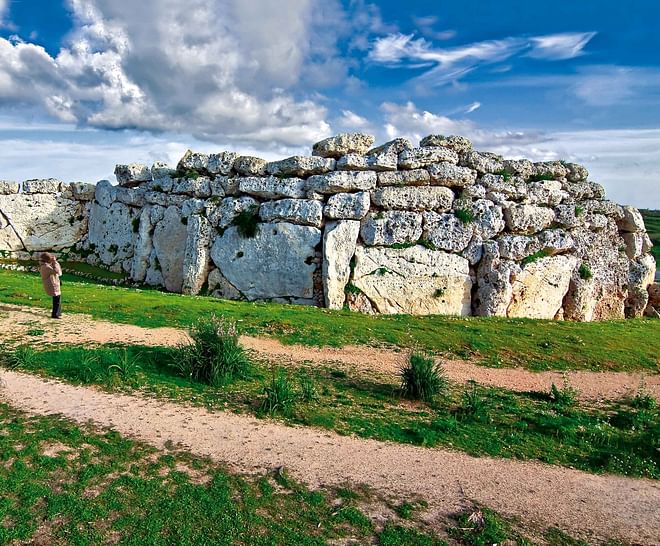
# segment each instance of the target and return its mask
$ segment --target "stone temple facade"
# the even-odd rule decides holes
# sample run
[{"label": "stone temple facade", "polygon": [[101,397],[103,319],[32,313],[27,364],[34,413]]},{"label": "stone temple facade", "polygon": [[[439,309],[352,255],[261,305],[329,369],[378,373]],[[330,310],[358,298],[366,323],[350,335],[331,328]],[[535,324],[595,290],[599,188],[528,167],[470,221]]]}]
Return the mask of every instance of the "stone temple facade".
[{"label": "stone temple facade", "polygon": [[607,201],[603,187],[591,180],[585,167],[561,161],[508,160],[491,153],[475,151],[467,139],[457,136],[429,135],[416,146],[402,137],[377,147],[370,135],[352,133],[339,135],[314,144],[312,156],[297,156],[273,162],[229,152],[210,154],[187,152],[175,169],[163,163],[116,165],[117,183],[65,184],[53,179],[14,183],[0,180],[0,252],[7,258],[23,258],[45,250],[66,252],[68,257],[125,273],[131,281],[187,294],[207,293],[220,298],[269,301],[351,309],[367,313],[401,313],[523,317],[587,321],[642,316],[647,306],[655,272],[650,242],[639,210]]}]

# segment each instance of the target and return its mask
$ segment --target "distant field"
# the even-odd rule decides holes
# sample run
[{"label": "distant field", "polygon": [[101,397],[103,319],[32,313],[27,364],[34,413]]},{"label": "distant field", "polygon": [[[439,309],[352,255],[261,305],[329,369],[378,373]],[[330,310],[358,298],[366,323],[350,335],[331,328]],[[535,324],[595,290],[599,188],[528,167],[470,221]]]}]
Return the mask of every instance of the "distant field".
[{"label": "distant field", "polygon": [[647,231],[654,245],[652,251],[651,251],[657,263],[660,268],[660,210],[654,210],[642,209],[641,212],[643,216]]}]

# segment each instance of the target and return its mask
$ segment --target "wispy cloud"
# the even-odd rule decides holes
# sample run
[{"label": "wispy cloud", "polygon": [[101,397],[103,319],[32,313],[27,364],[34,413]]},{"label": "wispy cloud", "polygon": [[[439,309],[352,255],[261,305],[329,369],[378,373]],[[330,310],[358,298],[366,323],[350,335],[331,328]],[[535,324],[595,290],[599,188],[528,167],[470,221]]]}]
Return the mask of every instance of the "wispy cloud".
[{"label": "wispy cloud", "polygon": [[465,110],[466,115],[475,111],[481,107],[481,103],[477,101],[478,102],[474,102],[468,106]]},{"label": "wispy cloud", "polygon": [[369,120],[349,110],[343,110],[342,115],[338,122],[339,126],[346,129],[363,129],[368,128],[370,124]]},{"label": "wispy cloud", "polygon": [[574,58],[584,54],[584,49],[587,44],[596,34],[596,32],[585,32],[583,33],[566,33],[535,37],[531,38],[532,48],[528,55],[529,57],[550,60],[562,60]]}]

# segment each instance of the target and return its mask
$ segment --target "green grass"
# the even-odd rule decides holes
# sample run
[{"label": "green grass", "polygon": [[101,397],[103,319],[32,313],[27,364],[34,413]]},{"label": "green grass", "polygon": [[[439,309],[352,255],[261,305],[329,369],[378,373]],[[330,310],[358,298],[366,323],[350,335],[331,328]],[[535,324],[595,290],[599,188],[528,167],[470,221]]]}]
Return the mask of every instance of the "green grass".
[{"label": "green grass", "polygon": [[[655,448],[660,438],[660,408],[632,400],[597,406],[568,403],[568,387],[549,393],[514,393],[501,389],[482,387],[475,384],[467,387],[453,386],[429,404],[412,404],[402,398],[397,384],[367,376],[357,377],[329,368],[302,368],[316,386],[317,397],[304,400],[300,386],[288,375],[286,389],[272,385],[280,372],[273,375],[268,365],[255,363],[251,378],[217,388],[182,377],[178,372],[169,349],[141,347],[89,349],[66,347],[29,355],[23,364],[5,358],[12,367],[81,383],[98,384],[110,389],[135,390],[207,407],[257,415],[271,410],[287,423],[305,425],[363,437],[431,447],[445,446],[475,455],[537,460],[552,464],[575,467],[588,471],[660,478],[660,456]],[[117,373],[111,364],[127,359],[138,359],[127,373]],[[286,403],[278,407],[274,402],[287,398]],[[277,396],[268,393],[278,389]]]},{"label": "green grass", "polygon": [[641,209],[641,211],[644,221],[646,229],[653,244],[654,245],[651,251],[652,254],[655,258],[658,268],[660,269],[660,211],[656,210],[647,210]]},{"label": "green grass", "polygon": [[[156,291],[99,285],[68,275],[63,276],[63,309],[65,313],[86,313],[95,318],[148,327],[168,326],[188,327],[200,317],[215,314],[237,322],[243,334],[272,336],[287,344],[296,343],[311,346],[369,345],[408,348],[504,366],[519,366],[534,370],[565,369],[615,370],[646,370],[657,374],[660,364],[660,338],[657,334],[658,322],[651,319],[643,319],[585,323],[523,319],[436,316],[418,317],[404,315],[370,316],[357,313],[300,306],[229,301],[206,297],[193,297]],[[0,302],[49,308],[52,302],[43,293],[40,277],[33,274],[0,270]]]}]

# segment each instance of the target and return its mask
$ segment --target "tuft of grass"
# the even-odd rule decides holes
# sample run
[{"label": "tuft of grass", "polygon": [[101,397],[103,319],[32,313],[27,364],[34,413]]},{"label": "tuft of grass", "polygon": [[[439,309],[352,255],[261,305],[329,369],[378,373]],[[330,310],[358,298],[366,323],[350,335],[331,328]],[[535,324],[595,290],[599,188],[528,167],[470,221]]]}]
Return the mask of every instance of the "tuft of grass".
[{"label": "tuft of grass", "polygon": [[404,396],[410,398],[430,402],[446,388],[447,384],[447,380],[441,365],[436,363],[432,357],[423,355],[418,353],[412,353],[405,364],[400,371],[401,379],[401,391]]},{"label": "tuft of grass", "polygon": [[291,415],[298,397],[298,395],[286,371],[282,368],[279,368],[273,372],[271,379],[264,388],[265,397],[261,404],[261,410],[266,413],[273,414],[278,413],[286,416]]},{"label": "tuft of grass", "polygon": [[531,546],[531,543],[515,534],[512,530],[510,524],[503,519],[494,512],[486,508],[482,508],[461,514],[458,519],[458,527],[450,531],[451,536],[458,539],[464,544],[475,546],[488,546],[516,541],[519,546]]},{"label": "tuft of grass", "polygon": [[236,226],[239,234],[240,235],[245,238],[253,238],[257,235],[259,228],[258,206],[252,204],[249,208],[242,211],[236,215],[232,222],[232,225]]},{"label": "tuft of grass", "polygon": [[493,173],[496,175],[502,176],[505,182],[509,182],[510,181],[512,176],[511,173],[504,168],[503,168]]},{"label": "tuft of grass", "polygon": [[475,222],[475,217],[473,211],[469,209],[464,208],[460,208],[456,210],[455,209],[454,214],[459,220],[465,224],[469,224]]},{"label": "tuft of grass", "polygon": [[27,329],[26,335],[33,337],[43,336],[45,334],[45,330],[40,328],[32,328],[28,330]]},{"label": "tuft of grass", "polygon": [[432,250],[437,251],[438,249],[436,245],[434,245],[431,241],[422,238],[418,240],[417,244],[418,244],[428,249],[428,250]]},{"label": "tuft of grass", "polygon": [[554,180],[557,178],[550,173],[541,173],[539,174],[535,174],[529,177],[528,182],[532,182],[547,181]]},{"label": "tuft of grass", "polygon": [[300,370],[298,374],[298,382],[300,389],[300,398],[305,402],[311,402],[315,401],[319,399],[319,394],[315,380],[307,373],[303,370]]},{"label": "tuft of grass", "polygon": [[554,405],[561,409],[569,409],[576,406],[578,393],[577,389],[571,386],[569,380],[565,377],[561,388],[559,388],[553,383],[552,383],[549,396]]},{"label": "tuft of grass", "polygon": [[191,379],[217,387],[237,379],[243,379],[249,376],[251,363],[244,350],[239,344],[239,336],[235,323],[212,315],[207,318],[201,318],[187,331],[192,341],[178,345],[174,355],[175,363],[182,375]]},{"label": "tuft of grass", "polygon": [[489,416],[488,413],[489,408],[486,399],[479,390],[475,381],[471,380],[470,379],[468,388],[463,391],[461,399],[462,401],[461,405],[458,411],[459,416],[464,419],[469,419],[477,421],[487,421]]},{"label": "tuft of grass", "polygon": [[349,294],[358,295],[363,293],[362,290],[351,282],[348,282],[346,285],[344,290],[346,294]]},{"label": "tuft of grass", "polygon": [[38,365],[40,360],[39,355],[30,345],[21,345],[13,350],[5,353],[2,356],[3,363],[10,369],[31,369]]},{"label": "tuft of grass", "polygon": [[576,205],[574,211],[576,217],[579,217],[583,215],[584,211],[584,207]]},{"label": "tuft of grass", "polygon": [[580,265],[580,266],[578,270],[579,275],[581,279],[586,280],[590,280],[593,276],[593,274],[590,267],[588,263],[584,262]]},{"label": "tuft of grass", "polygon": [[524,258],[520,263],[524,266],[530,264],[538,260],[549,256],[549,254],[546,250],[542,250]]}]

